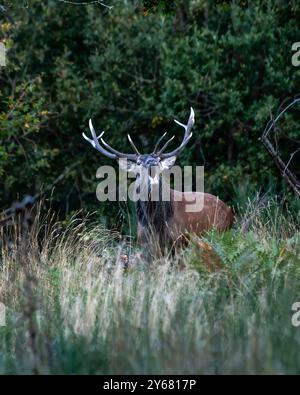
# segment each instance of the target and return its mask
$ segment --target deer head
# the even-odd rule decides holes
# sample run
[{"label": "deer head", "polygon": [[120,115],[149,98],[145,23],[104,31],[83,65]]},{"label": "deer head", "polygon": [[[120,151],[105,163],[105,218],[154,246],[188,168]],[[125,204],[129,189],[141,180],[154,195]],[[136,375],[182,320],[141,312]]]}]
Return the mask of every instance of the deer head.
[{"label": "deer head", "polygon": [[128,133],[128,139],[135,153],[123,153],[116,150],[106,143],[103,138],[104,131],[97,137],[91,120],[89,120],[89,125],[92,137],[92,139],[88,138],[84,133],[82,135],[94,148],[107,157],[118,160],[120,167],[124,170],[134,173],[137,177],[141,177],[144,184],[151,189],[155,185],[159,184],[159,175],[165,170],[171,168],[174,164],[178,155],[180,154],[190,140],[192,136],[191,130],[194,124],[194,111],[192,107],[187,125],[174,120],[177,124],[183,127],[185,131],[181,144],[174,150],[168,153],[165,152],[168,146],[175,136],[171,137],[160,149],[160,145],[167,133],[164,133],[158,140],[152,153],[148,154],[141,154]]}]

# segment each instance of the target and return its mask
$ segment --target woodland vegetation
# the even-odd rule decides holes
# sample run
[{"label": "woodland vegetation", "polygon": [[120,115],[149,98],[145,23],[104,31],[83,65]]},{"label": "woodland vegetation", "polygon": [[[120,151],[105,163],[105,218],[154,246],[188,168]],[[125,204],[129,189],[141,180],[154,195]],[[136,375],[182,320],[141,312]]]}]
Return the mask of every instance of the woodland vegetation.
[{"label": "woodland vegetation", "polygon": [[[174,146],[180,141],[181,133],[174,125],[172,119],[186,119],[191,105],[197,114],[193,140],[179,158],[179,165],[205,165],[205,190],[217,194],[226,201],[234,203],[234,187],[243,183],[256,190],[266,191],[272,183],[277,193],[285,193],[282,178],[259,139],[270,117],[275,115],[282,103],[299,93],[300,68],[291,65],[292,43],[298,40],[298,22],[300,15],[300,5],[295,1],[231,2],[193,1],[162,2],[150,1],[108,1],[113,8],[109,9],[100,5],[78,6],[53,0],[27,1],[1,1],[7,12],[0,12],[1,21],[0,38],[7,48],[7,67],[0,67],[0,173],[3,185],[0,191],[0,201],[3,209],[26,194],[33,195],[54,182],[58,176],[70,168],[63,181],[57,184],[53,196],[55,208],[68,216],[79,209],[89,212],[96,210],[100,221],[106,222],[109,209],[109,227],[121,220],[119,204],[99,204],[95,197],[97,167],[103,164],[114,164],[93,151],[82,138],[81,132],[88,130],[88,119],[92,118],[97,130],[105,130],[110,144],[118,149],[132,150],[126,139],[128,131],[143,152],[150,152],[162,131],[177,131]],[[299,112],[297,107],[281,120],[280,149],[287,160],[299,141],[300,131]],[[289,164],[299,177],[300,151]]]},{"label": "woodland vegetation", "polygon": [[[227,1],[193,0],[164,1],[104,0],[103,4],[78,5],[58,0],[0,0],[0,41],[5,45],[7,63],[0,72],[0,302],[6,309],[6,326],[0,326],[0,374],[104,374],[202,374],[239,373],[300,374],[300,329],[292,324],[292,306],[300,297],[300,186],[300,103],[296,102],[278,119],[281,109],[300,95],[300,68],[292,64],[292,44],[299,41],[300,2],[294,1]],[[142,247],[135,242],[135,218],[133,206],[98,202],[96,196],[96,170],[101,165],[116,164],[95,151],[81,138],[91,117],[98,130],[106,130],[106,141],[120,151],[132,152],[126,137],[129,132],[142,152],[150,152],[163,131],[175,131],[174,148],[180,141],[182,131],[173,125],[172,119],[187,119],[191,105],[197,114],[193,137],[178,159],[180,165],[205,165],[205,191],[215,194],[234,208],[236,219],[232,229],[222,234],[212,230],[171,256],[145,260]]]}]

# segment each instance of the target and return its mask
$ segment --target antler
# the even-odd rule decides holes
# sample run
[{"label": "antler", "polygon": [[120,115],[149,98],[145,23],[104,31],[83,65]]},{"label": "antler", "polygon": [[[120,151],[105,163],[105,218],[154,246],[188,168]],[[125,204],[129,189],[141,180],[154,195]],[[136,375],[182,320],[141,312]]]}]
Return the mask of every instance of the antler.
[{"label": "antler", "polygon": [[[105,142],[102,137],[104,134],[104,130],[97,138],[97,136],[95,131],[90,118],[89,123],[89,127],[92,135],[92,139],[88,138],[84,133],[82,133],[83,137],[96,149],[104,155],[112,159],[125,158],[133,161],[137,161],[137,157],[141,155],[131,138],[128,134],[128,139],[134,150],[135,150],[136,154],[132,154],[124,153],[118,151]],[[163,153],[166,149],[175,136],[169,139],[157,153],[159,145],[163,139],[166,135],[166,132],[160,137],[155,146],[154,150],[152,154],[159,156],[164,159],[173,156],[178,156],[187,144],[192,136],[191,130],[194,124],[194,111],[192,107],[187,125],[183,124],[176,120],[175,121],[178,125],[182,126],[185,130],[184,136],[180,146],[171,152],[166,154]],[[98,142],[101,141],[102,145]],[[103,147],[105,145],[106,149]]]},{"label": "antler", "polygon": [[158,148],[160,143],[164,138],[166,136],[167,132],[165,132],[158,140],[152,153],[152,154],[156,154],[156,152]]},{"label": "antler", "polygon": [[[122,153],[116,150],[110,146],[104,141],[102,137],[104,133],[104,131],[97,137],[96,133],[92,124],[91,118],[89,121],[89,126],[93,139],[88,138],[85,134],[86,133],[82,133],[83,137],[96,149],[104,155],[112,159],[125,158],[130,159],[128,160],[136,161],[138,156],[137,154],[132,154]],[[108,151],[100,145],[99,140],[100,139],[102,143],[109,151]]]},{"label": "antler", "polygon": [[169,144],[175,137],[174,134],[164,145],[157,153],[158,156],[161,156],[162,152],[166,149]]},{"label": "antler", "polygon": [[178,156],[187,144],[191,138],[192,134],[191,130],[194,124],[195,120],[195,116],[193,108],[191,108],[190,116],[187,125],[183,124],[176,120],[174,120],[177,124],[181,126],[185,129],[185,133],[182,142],[179,147],[172,151],[172,152],[165,154],[163,154],[169,143],[173,140],[174,136],[169,140],[167,142],[157,154],[159,156],[164,159],[173,156]]},{"label": "antler", "polygon": [[128,134],[127,136],[130,143],[133,148],[137,154],[137,155],[141,155],[137,148],[132,140],[130,135]]}]

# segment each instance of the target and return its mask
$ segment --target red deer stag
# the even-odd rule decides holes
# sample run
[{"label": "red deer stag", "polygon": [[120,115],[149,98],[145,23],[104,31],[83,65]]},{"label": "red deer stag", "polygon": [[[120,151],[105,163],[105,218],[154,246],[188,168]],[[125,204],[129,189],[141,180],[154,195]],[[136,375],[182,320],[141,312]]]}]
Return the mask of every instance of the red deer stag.
[{"label": "red deer stag", "polygon": [[[169,188],[170,201],[164,201],[161,196],[155,201],[149,199],[136,201],[136,208],[138,223],[138,240],[152,246],[153,236],[158,243],[160,251],[170,247],[185,239],[184,235],[189,234],[201,235],[204,231],[214,228],[220,231],[225,231],[231,227],[233,220],[232,209],[214,195],[202,192],[182,192]],[[119,161],[119,166],[125,170],[136,174],[136,180],[139,180],[139,188],[146,188],[150,196],[155,188],[161,189],[163,181],[162,172],[174,165],[177,157],[185,147],[192,136],[191,130],[194,124],[194,112],[192,108],[187,125],[185,125],[175,120],[176,123],[183,127],[185,131],[183,139],[179,147],[168,153],[164,152],[174,136],[159,149],[160,144],[166,134],[160,137],[156,144],[154,151],[150,154],[141,155],[128,134],[129,141],[136,153],[122,153],[109,146],[102,138],[104,131],[97,137],[91,121],[88,122],[93,139],[89,139],[83,132],[83,137],[96,149],[105,156]],[[185,208],[195,200],[202,201],[202,210],[195,212],[190,212]]]}]

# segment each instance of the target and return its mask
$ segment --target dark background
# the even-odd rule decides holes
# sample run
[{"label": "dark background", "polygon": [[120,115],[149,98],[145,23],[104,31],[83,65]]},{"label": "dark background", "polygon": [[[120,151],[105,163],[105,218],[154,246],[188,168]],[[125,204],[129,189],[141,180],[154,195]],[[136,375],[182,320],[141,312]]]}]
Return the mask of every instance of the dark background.
[{"label": "dark background", "polygon": [[[118,204],[98,203],[95,193],[97,184],[96,169],[102,164],[115,164],[97,152],[82,139],[82,131],[88,132],[88,119],[92,118],[96,131],[105,130],[107,142],[120,150],[131,152],[126,136],[129,131],[137,146],[145,153],[151,151],[158,137],[165,131],[177,134],[174,146],[180,142],[183,130],[172,122],[174,118],[186,122],[192,105],[197,115],[193,138],[178,160],[181,165],[205,165],[205,189],[234,204],[237,190],[265,191],[270,187],[278,194],[290,193],[259,139],[270,116],[275,115],[282,102],[300,93],[300,69],[291,64],[292,43],[299,41],[300,3],[295,1],[167,1],[124,1],[106,0],[107,5],[114,5],[111,10],[98,4],[74,5],[54,0],[1,1],[0,39],[7,47],[7,67],[0,67],[0,204],[3,209],[25,194],[33,194],[52,184],[59,175],[65,172],[63,180],[56,185],[51,197],[53,206],[64,216],[69,216],[76,210],[90,211],[97,210],[97,217],[110,225],[117,224],[121,210]],[[278,144],[283,157],[287,159],[300,141],[299,107],[286,114],[280,123],[280,137]],[[290,164],[291,169],[299,175],[299,151]]]}]

